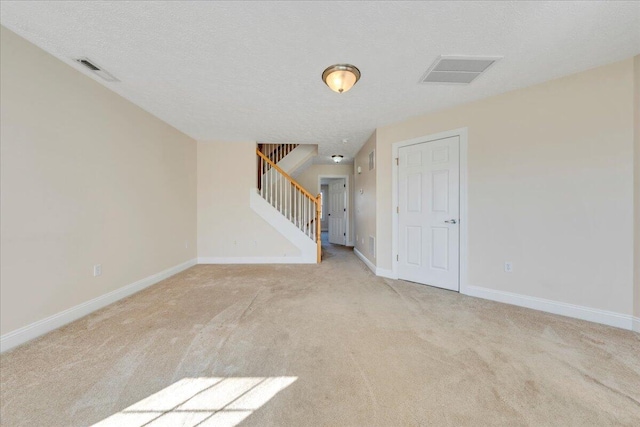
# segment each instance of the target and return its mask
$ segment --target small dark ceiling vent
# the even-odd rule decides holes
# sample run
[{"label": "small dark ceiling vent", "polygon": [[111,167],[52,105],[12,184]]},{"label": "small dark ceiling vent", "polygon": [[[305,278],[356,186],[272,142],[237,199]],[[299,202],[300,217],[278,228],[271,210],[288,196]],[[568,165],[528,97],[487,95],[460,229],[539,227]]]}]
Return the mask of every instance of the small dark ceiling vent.
[{"label": "small dark ceiling vent", "polygon": [[93,71],[98,71],[101,69],[85,59],[79,59],[78,62],[84,65],[88,68]]},{"label": "small dark ceiling vent", "polygon": [[439,56],[421,79],[419,83],[440,84],[469,84],[482,74],[502,57],[485,57],[463,56]]},{"label": "small dark ceiling vent", "polygon": [[119,80],[96,64],[91,60],[85,57],[81,58],[74,59],[92,72],[100,77],[106,81],[111,82],[118,82]]}]

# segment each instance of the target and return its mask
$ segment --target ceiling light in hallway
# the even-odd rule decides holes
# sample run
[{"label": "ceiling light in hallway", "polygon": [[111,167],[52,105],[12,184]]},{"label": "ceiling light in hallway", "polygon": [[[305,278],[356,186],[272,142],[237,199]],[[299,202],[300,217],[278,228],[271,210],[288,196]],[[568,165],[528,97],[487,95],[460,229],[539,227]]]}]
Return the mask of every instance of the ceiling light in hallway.
[{"label": "ceiling light in hallway", "polygon": [[343,157],[342,155],[332,155],[332,158],[335,163],[340,163],[342,161]]},{"label": "ceiling light in hallway", "polygon": [[323,71],[322,78],[329,88],[336,92],[341,93],[345,92],[351,89],[360,78],[361,74],[358,68],[349,64],[338,64],[330,66]]}]

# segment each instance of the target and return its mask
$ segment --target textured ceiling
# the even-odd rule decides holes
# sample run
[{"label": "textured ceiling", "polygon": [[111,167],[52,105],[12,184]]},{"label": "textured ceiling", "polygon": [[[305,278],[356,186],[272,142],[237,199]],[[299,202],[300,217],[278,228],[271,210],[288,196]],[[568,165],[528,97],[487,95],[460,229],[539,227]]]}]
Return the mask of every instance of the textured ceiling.
[{"label": "textured ceiling", "polygon": [[[343,2],[3,2],[0,7],[2,24],[79,70],[72,58],[87,56],[122,81],[115,83],[97,81],[189,135],[200,140],[252,140],[268,142],[318,143],[325,161],[332,154],[344,154],[348,162],[376,127],[609,63],[640,53],[640,2],[435,2],[431,3]],[[495,55],[505,57],[469,86],[419,85],[418,81],[438,55]],[[362,72],[362,79],[350,92],[340,95],[331,91],[321,82],[321,73],[328,65],[345,62],[355,64]]]}]

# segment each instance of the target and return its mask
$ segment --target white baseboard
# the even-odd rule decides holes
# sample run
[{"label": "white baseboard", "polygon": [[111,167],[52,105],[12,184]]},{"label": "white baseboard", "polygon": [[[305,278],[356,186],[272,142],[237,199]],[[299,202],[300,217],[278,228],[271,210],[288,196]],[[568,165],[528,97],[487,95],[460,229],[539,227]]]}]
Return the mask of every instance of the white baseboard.
[{"label": "white baseboard", "polygon": [[371,271],[376,275],[382,277],[393,279],[397,279],[397,277],[392,270],[384,269],[377,267],[358,250],[354,246],[354,252],[357,257],[364,262]]},{"label": "white baseboard", "polygon": [[[545,299],[501,291],[475,286],[460,287],[460,293],[471,296],[551,313],[607,325],[629,330],[640,332],[640,318],[614,312],[581,306]],[[354,247],[354,254],[363,261],[371,271],[378,276],[393,279],[398,279],[392,270],[378,268],[359,251]]]},{"label": "white baseboard", "polygon": [[375,275],[376,273],[376,266],[363,255],[358,249],[354,247],[354,253]]},{"label": "white baseboard", "polygon": [[312,263],[308,258],[300,256],[293,256],[289,257],[200,257],[196,260],[198,264],[316,264],[316,260],[315,257]]},{"label": "white baseboard", "polygon": [[115,302],[131,295],[159,282],[186,269],[196,265],[196,260],[193,259],[188,261],[110,292],[28,325],[8,333],[0,337],[0,352],[4,352],[44,334],[67,324]]},{"label": "white baseboard", "polygon": [[629,330],[640,327],[640,324],[632,316],[604,310],[597,309],[566,303],[545,299],[501,291],[475,286],[468,286],[464,288],[464,293],[467,295],[537,310],[607,325]]}]

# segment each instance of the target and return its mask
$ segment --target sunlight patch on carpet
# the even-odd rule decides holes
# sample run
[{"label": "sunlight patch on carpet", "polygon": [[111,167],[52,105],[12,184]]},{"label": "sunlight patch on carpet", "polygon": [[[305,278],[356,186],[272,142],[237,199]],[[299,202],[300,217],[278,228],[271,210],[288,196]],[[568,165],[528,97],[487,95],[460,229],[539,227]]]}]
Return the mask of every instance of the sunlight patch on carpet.
[{"label": "sunlight patch on carpet", "polygon": [[146,398],[111,416],[93,425],[93,427],[147,427],[180,426],[184,427],[203,426],[233,427],[237,425],[281,391],[296,381],[298,377],[232,377],[230,378],[185,378]]}]

